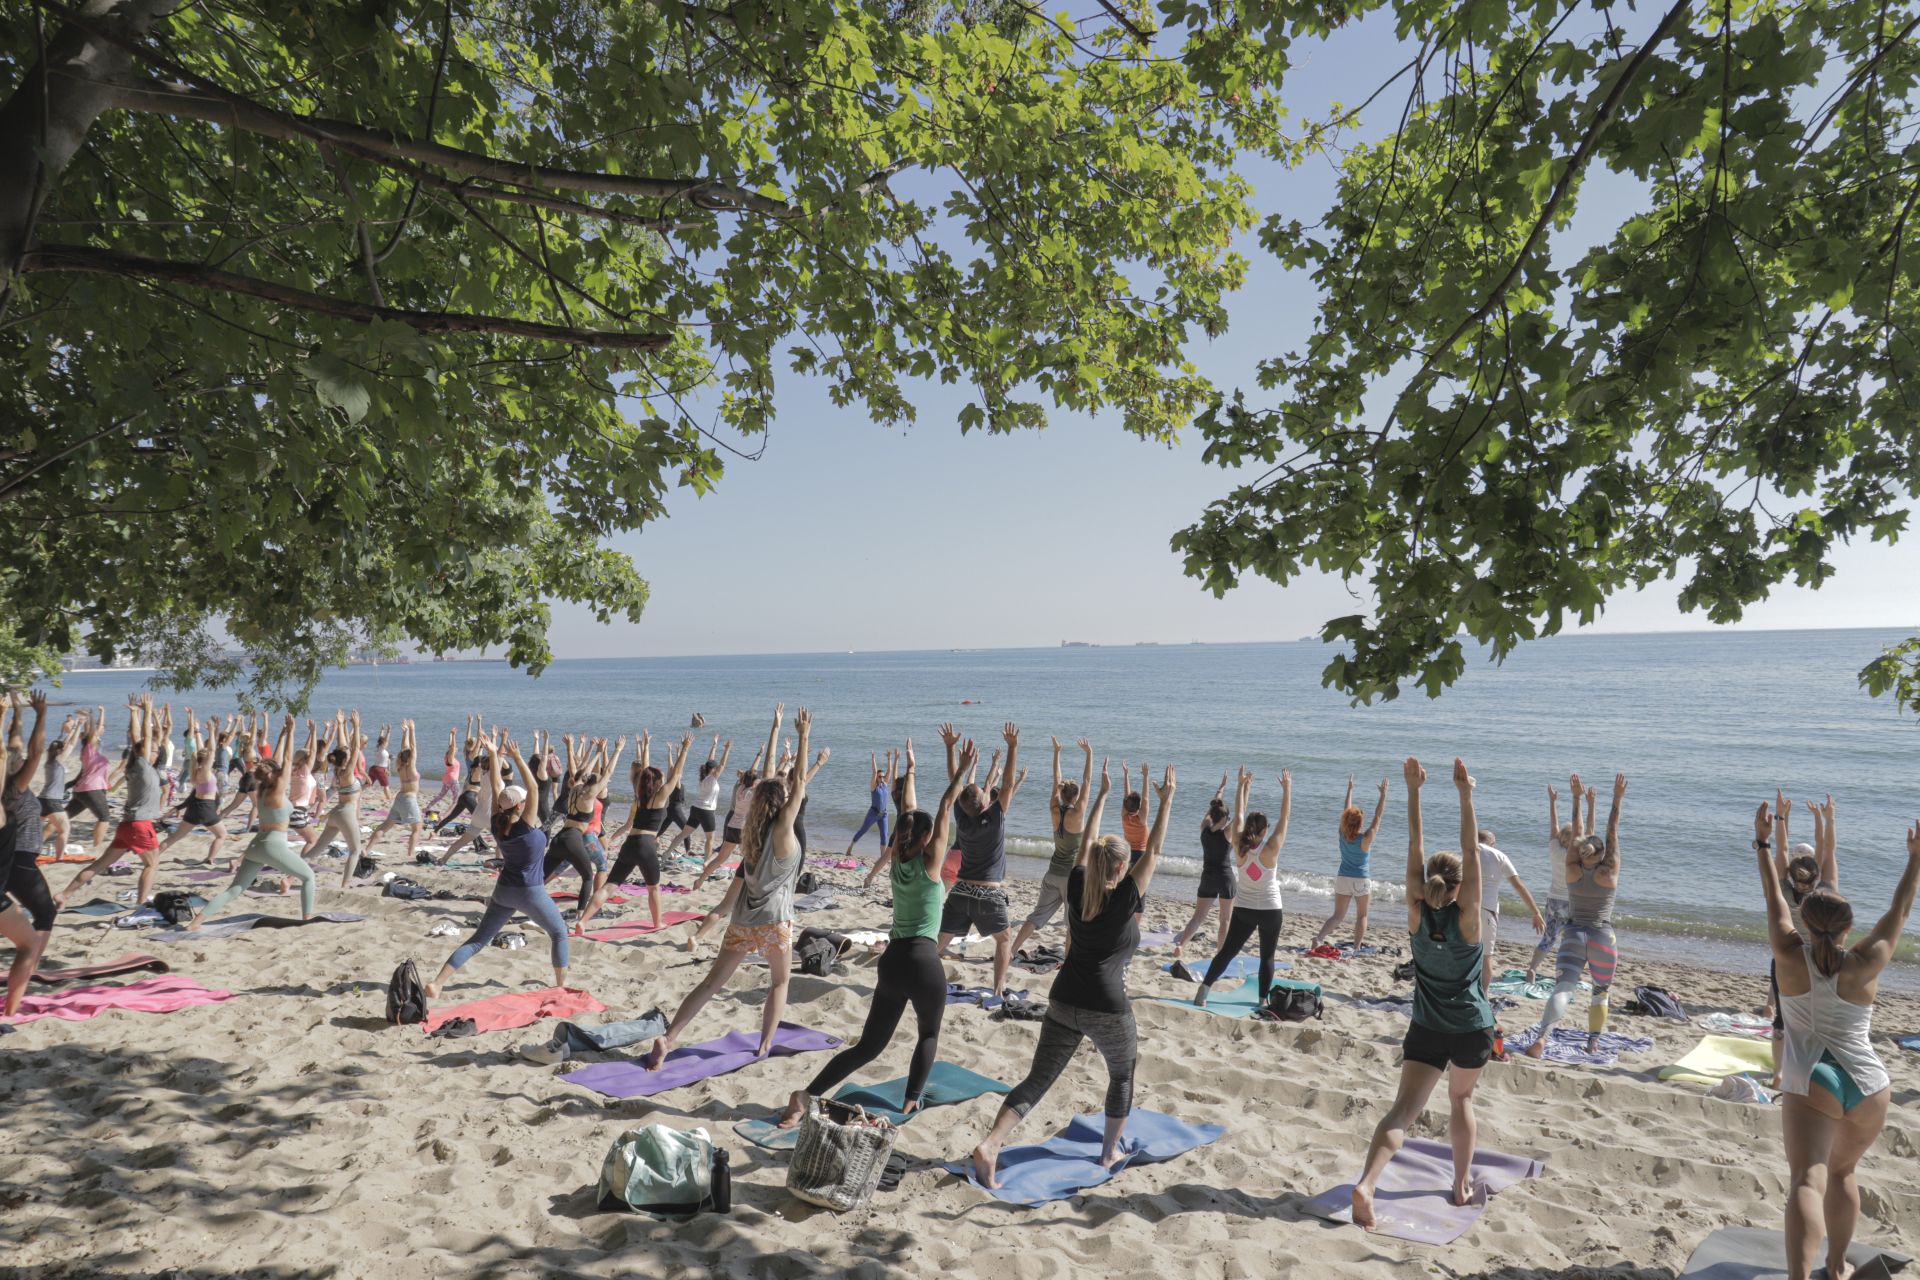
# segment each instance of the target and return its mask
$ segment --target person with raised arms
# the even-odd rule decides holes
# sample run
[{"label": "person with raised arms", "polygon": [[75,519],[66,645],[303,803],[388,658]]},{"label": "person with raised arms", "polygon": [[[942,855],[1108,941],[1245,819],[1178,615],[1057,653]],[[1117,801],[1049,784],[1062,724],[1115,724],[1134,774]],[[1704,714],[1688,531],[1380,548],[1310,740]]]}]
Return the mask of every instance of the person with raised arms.
[{"label": "person with raised arms", "polygon": [[1525,1051],[1527,1057],[1543,1059],[1551,1030],[1566,1012],[1585,972],[1592,980],[1588,1020],[1588,1052],[1594,1051],[1609,1019],[1609,993],[1617,968],[1617,941],[1610,917],[1618,889],[1621,864],[1619,828],[1627,777],[1617,773],[1605,839],[1588,834],[1567,861],[1569,916],[1558,953],[1555,988],[1546,1003],[1536,1039]]},{"label": "person with raised arms", "polygon": [[[832,1058],[803,1089],[793,1092],[778,1127],[789,1128],[799,1123],[811,1098],[822,1096],[878,1056],[889,1045],[908,1005],[914,1009],[917,1033],[904,1092],[903,1113],[918,1111],[936,1057],[948,986],[935,939],[946,890],[942,875],[952,808],[962,783],[958,774],[951,777],[933,816],[909,807],[895,825],[888,870],[893,894],[893,925],[877,968],[875,992],[859,1039]],[[970,739],[961,746],[960,759],[965,762],[978,751]]]},{"label": "person with raised arms", "polygon": [[[517,913],[526,915],[548,936],[555,987],[565,987],[569,963],[569,940],[563,916],[544,886],[544,858],[548,838],[535,821],[537,803],[522,785],[501,785],[502,770],[495,768],[484,773],[492,789],[487,805],[492,833],[499,846],[502,867],[494,889],[474,934],[455,950],[426,989],[429,998],[437,998],[453,975],[484,950]],[[519,750],[504,729],[499,729],[499,746],[515,764],[520,779],[531,775]]]},{"label": "person with raised arms", "polygon": [[1057,738],[1052,738],[1052,786],[1049,802],[1053,844],[1050,861],[1043,877],[1035,907],[1024,920],[1012,944],[1013,953],[1018,954],[1035,931],[1047,925],[1066,903],[1067,883],[1073,869],[1078,866],[1087,806],[1090,799],[1092,747],[1086,738],[1077,740],[1084,753],[1082,778],[1077,782],[1061,777],[1061,744]]},{"label": "person with raised arms", "polygon": [[[769,963],[769,991],[763,1011],[759,1056],[769,1053],[785,1008],[792,960],[793,897],[803,849],[794,829],[812,771],[807,764],[811,725],[811,712],[802,706],[795,715],[797,750],[789,781],[771,775],[756,786],[743,835],[738,893],[721,947],[709,973],[681,1003],[667,1029],[642,1061],[647,1070],[657,1070],[691,1023],[747,957],[757,953]],[[776,760],[784,707],[776,707],[766,749],[766,759]],[[822,751],[816,770],[829,753]]]},{"label": "person with raised arms", "polygon": [[390,828],[404,828],[407,832],[406,862],[414,862],[416,848],[424,827],[424,817],[419,798],[420,773],[417,761],[417,746],[414,721],[403,719],[401,727],[401,746],[394,763],[394,776],[399,786],[387,815],[371,834],[368,841],[369,848]]},{"label": "person with raised arms", "polygon": [[1412,1018],[1402,1046],[1403,1060],[1395,1099],[1373,1132],[1361,1175],[1352,1192],[1352,1221],[1366,1230],[1378,1225],[1373,1197],[1379,1180],[1443,1075],[1450,1073],[1448,1134],[1453,1158],[1452,1204],[1465,1205],[1471,1195],[1471,1165],[1477,1136],[1472,1094],[1493,1051],[1495,1018],[1478,979],[1483,962],[1480,861],[1474,854],[1478,831],[1473,802],[1474,782],[1462,760],[1455,759],[1452,776],[1459,796],[1461,853],[1443,852],[1425,858],[1420,793],[1427,777],[1418,759],[1409,757],[1402,768],[1408,794],[1408,847],[1405,889],[1415,982]]},{"label": "person with raised arms", "polygon": [[1370,849],[1379,829],[1389,793],[1389,781],[1384,777],[1379,784],[1377,803],[1371,822],[1362,828],[1364,812],[1353,804],[1354,776],[1350,774],[1338,824],[1339,865],[1335,883],[1334,911],[1315,937],[1309,948],[1320,946],[1337,931],[1351,903],[1355,912],[1353,943],[1356,948],[1364,943],[1368,921],[1371,889],[1370,874]]},{"label": "person with raised arms", "polygon": [[1200,930],[1209,912],[1217,908],[1216,951],[1224,947],[1236,900],[1236,877],[1232,861],[1231,812],[1224,798],[1229,775],[1225,773],[1200,823],[1199,839],[1202,855],[1202,868],[1192,917],[1175,938],[1172,949],[1176,975],[1188,980],[1191,976],[1182,964],[1184,948]]},{"label": "person with raised arms", "polygon": [[64,858],[69,840],[70,828],[67,807],[71,802],[69,776],[76,757],[75,747],[88,724],[85,712],[69,717],[64,721],[58,738],[48,746],[43,767],[44,773],[39,793],[40,811],[44,830],[56,857]]},{"label": "person with raised arms", "polygon": [[1291,805],[1291,778],[1288,769],[1280,774],[1282,797],[1278,822],[1268,835],[1265,814],[1247,813],[1253,774],[1243,768],[1239,774],[1231,831],[1232,846],[1240,877],[1233,917],[1226,938],[1212,959],[1192,1002],[1204,1008],[1212,988],[1255,931],[1261,936],[1257,988],[1262,1003],[1270,993],[1275,969],[1275,955],[1284,922],[1283,900],[1277,872],[1278,858],[1287,838]]},{"label": "person with raised arms", "polygon": [[[1001,788],[991,796],[993,779],[990,772],[987,789],[969,781],[955,802],[954,817],[961,857],[958,875],[943,908],[939,941],[943,955],[955,936],[964,937],[975,931],[994,939],[993,992],[1004,992],[1013,950],[1009,903],[1004,887],[1006,871],[1005,817],[1019,789],[1021,775],[1017,770],[1019,728],[1009,720],[1002,731],[1007,748]],[[958,772],[954,756],[957,737],[950,725],[941,728],[949,759],[949,777]]]},{"label": "person with raised arms", "polygon": [[1547,851],[1551,877],[1543,914],[1543,926],[1526,970],[1526,983],[1533,983],[1548,954],[1556,952],[1569,914],[1567,879],[1568,859],[1584,834],[1579,820],[1582,786],[1578,773],[1570,775],[1571,804],[1568,823],[1562,825],[1559,820],[1558,793],[1550,783],[1547,788],[1549,803],[1549,840]]},{"label": "person with raised arms", "polygon": [[693,738],[685,735],[664,771],[650,763],[650,734],[642,734],[630,782],[633,797],[627,821],[614,837],[620,850],[612,865],[611,875],[603,874],[593,890],[591,903],[579,914],[582,928],[598,912],[613,885],[625,884],[637,869],[644,883],[653,928],[660,929],[661,895],[660,837],[668,818],[668,798],[680,785]]},{"label": "person with raised arms", "polygon": [[300,885],[302,919],[311,919],[315,913],[315,873],[301,855],[293,849],[288,832],[293,806],[289,798],[289,756],[295,723],[293,715],[286,715],[275,754],[256,765],[256,809],[258,824],[255,836],[242,853],[240,864],[230,885],[191,918],[188,929],[197,929],[204,918],[218,913],[248,889],[263,870],[269,867],[293,877]]},{"label": "person with raised arms", "polygon": [[1108,1067],[1100,1166],[1110,1169],[1119,1157],[1119,1143],[1132,1107],[1138,1039],[1124,974],[1140,942],[1137,906],[1147,892],[1159,860],[1176,783],[1174,767],[1167,766],[1158,794],[1158,808],[1141,857],[1132,861],[1127,840],[1099,835],[1100,821],[1111,786],[1110,770],[1103,760],[1099,790],[1088,818],[1079,863],[1069,878],[1067,955],[1052,988],[1029,1072],[1007,1095],[990,1131],[972,1153],[975,1175],[983,1186],[998,1187],[996,1166],[1007,1137],[1063,1074],[1083,1039],[1090,1040]]},{"label": "person with raised arms", "polygon": [[[0,920],[0,933],[16,948],[9,970],[4,1012],[8,1017],[16,1013],[47,945],[59,910],[38,864],[42,833],[41,803],[33,788],[46,748],[45,712],[48,698],[36,689],[28,700],[34,714],[33,728],[14,759],[11,751],[0,802]],[[13,733],[17,738],[23,716],[21,703],[14,701]]]},{"label": "person with raised arms", "polygon": [[112,829],[108,781],[113,761],[99,748],[105,725],[105,708],[101,706],[96,708],[83,731],[81,740],[80,769],[66,807],[69,821],[83,813],[92,813],[96,824],[89,840],[90,851],[98,857]]},{"label": "person with raised arms", "polygon": [[[199,830],[206,830],[211,836],[204,863],[210,867],[217,859],[220,848],[227,835],[219,802],[220,780],[213,741],[200,738],[198,726],[190,714],[187,729],[189,756],[189,788],[180,821],[173,832],[159,847],[156,856],[163,854]],[[213,723],[208,721],[208,732],[213,733]]]},{"label": "person with raised arms", "polygon": [[1753,844],[1764,897],[1784,1028],[1780,1043],[1783,1143],[1789,1164],[1790,1192],[1784,1216],[1789,1280],[1808,1280],[1825,1237],[1827,1273],[1833,1280],[1848,1280],[1855,1268],[1845,1259],[1861,1213],[1857,1163],[1876,1141],[1887,1120],[1891,1098],[1890,1077],[1871,1045],[1871,1024],[1879,977],[1891,961],[1920,883],[1920,822],[1905,833],[1906,862],[1887,911],[1865,937],[1848,946],[1854,919],[1853,905],[1831,884],[1819,884],[1801,898],[1797,923],[1770,849],[1769,832],[1784,836],[1784,798],[1772,819],[1764,802],[1756,809]]},{"label": "person with raised arms", "polygon": [[63,910],[77,891],[125,853],[133,853],[143,861],[135,901],[148,902],[158,868],[157,853],[159,842],[153,823],[162,813],[161,782],[153,763],[159,744],[170,731],[171,708],[165,707],[164,716],[156,714],[151,694],[129,701],[128,753],[126,767],[127,790],[122,818],[106,851],[79,871],[54,901]]},{"label": "person with raised arms", "polygon": [[339,737],[325,758],[333,780],[334,806],[327,815],[310,847],[328,848],[335,833],[345,842],[347,848],[340,886],[346,888],[355,873],[362,848],[360,829],[360,794],[363,785],[360,774],[366,743],[359,712],[356,708],[344,724],[336,718],[335,727]]},{"label": "person with raised arms", "polygon": [[721,842],[708,858],[689,889],[698,890],[725,862],[729,855],[738,849],[743,835],[742,829],[750,807],[754,790],[760,780],[760,771],[763,757],[761,749],[757,749],[751,765],[738,772],[731,794],[729,809],[723,821]]}]

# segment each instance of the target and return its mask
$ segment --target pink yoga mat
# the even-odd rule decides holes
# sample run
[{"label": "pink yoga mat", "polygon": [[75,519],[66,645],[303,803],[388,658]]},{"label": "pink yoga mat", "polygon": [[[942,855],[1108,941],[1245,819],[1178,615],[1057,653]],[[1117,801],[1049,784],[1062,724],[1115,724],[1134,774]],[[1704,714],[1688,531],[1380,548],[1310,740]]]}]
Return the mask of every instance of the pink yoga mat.
[{"label": "pink yoga mat", "polygon": [[623,942],[665,930],[679,924],[700,919],[702,913],[679,911],[662,911],[660,930],[655,930],[650,921],[627,921],[588,931],[583,935],[587,939],[606,942]]},{"label": "pink yoga mat", "polygon": [[112,1009],[151,1013],[167,1013],[188,1007],[220,1002],[230,999],[233,993],[225,990],[210,990],[192,979],[176,976],[164,976],[144,980],[123,986],[84,987],[52,995],[27,997],[22,1001],[20,1013],[10,1018],[0,1017],[0,1023],[24,1023],[50,1017],[76,1021],[85,1020]]},{"label": "pink yoga mat", "polygon": [[582,990],[567,988],[547,988],[531,992],[503,994],[431,1011],[423,1025],[424,1030],[430,1033],[449,1020],[456,1018],[472,1018],[481,1033],[527,1026],[541,1018],[550,1017],[569,1018],[583,1013],[605,1011],[607,1007]]},{"label": "pink yoga mat", "polygon": [[[1417,1243],[1446,1244],[1462,1237],[1484,1211],[1489,1198],[1522,1180],[1539,1176],[1545,1169],[1545,1160],[1480,1148],[1473,1155],[1471,1181],[1476,1194],[1468,1205],[1451,1204],[1452,1156],[1447,1143],[1411,1138],[1391,1159],[1375,1190],[1376,1233]],[[1304,1205],[1307,1212],[1334,1222],[1351,1222],[1351,1183],[1343,1183]]]}]

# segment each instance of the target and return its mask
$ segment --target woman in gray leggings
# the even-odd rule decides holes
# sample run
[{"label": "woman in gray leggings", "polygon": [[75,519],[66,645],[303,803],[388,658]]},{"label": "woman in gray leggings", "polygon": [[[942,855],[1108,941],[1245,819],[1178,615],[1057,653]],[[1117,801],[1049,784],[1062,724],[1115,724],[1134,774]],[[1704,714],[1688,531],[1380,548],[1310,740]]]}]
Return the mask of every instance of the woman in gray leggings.
[{"label": "woman in gray leggings", "polygon": [[1131,1107],[1137,1047],[1136,1029],[1125,984],[1125,971],[1139,943],[1138,911],[1153,876],[1162,847],[1175,783],[1174,769],[1169,765],[1157,792],[1158,808],[1144,854],[1129,868],[1130,848],[1123,838],[1098,834],[1111,783],[1104,760],[1100,785],[1087,821],[1079,859],[1069,877],[1066,896],[1070,942],[1067,957],[1054,984],[1030,1071],[1007,1096],[988,1135],[972,1152],[977,1180],[986,1187],[997,1187],[996,1165],[1007,1136],[1063,1073],[1083,1038],[1091,1040],[1109,1071],[1101,1167],[1112,1168]]}]

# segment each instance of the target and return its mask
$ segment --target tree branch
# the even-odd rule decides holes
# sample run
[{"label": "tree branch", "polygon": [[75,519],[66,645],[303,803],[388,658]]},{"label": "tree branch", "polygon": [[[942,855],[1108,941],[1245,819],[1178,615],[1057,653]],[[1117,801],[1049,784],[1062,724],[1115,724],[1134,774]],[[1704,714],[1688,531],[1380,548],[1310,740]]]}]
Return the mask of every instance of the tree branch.
[{"label": "tree branch", "polygon": [[427,333],[491,333],[582,346],[630,350],[661,350],[673,342],[673,334],[589,330],[479,314],[418,311],[363,304],[191,263],[155,259],[90,247],[38,245],[24,256],[18,269],[23,273],[72,272],[110,275],[182,284],[198,288],[259,298],[289,308],[364,324],[379,320],[395,321]]}]

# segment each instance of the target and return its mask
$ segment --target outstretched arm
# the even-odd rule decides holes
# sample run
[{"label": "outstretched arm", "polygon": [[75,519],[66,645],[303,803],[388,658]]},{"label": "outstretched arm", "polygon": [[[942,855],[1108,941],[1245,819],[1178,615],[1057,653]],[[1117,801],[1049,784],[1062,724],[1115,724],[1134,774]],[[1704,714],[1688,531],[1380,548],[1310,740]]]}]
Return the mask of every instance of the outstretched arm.
[{"label": "outstretched arm", "polygon": [[790,838],[804,799],[810,774],[806,764],[810,737],[811,717],[809,709],[803,706],[797,710],[795,719],[796,739],[796,762],[786,801],[777,819],[778,830]]},{"label": "outstretched arm", "polygon": [[[949,846],[953,805],[963,784],[960,775],[957,771],[949,780],[938,804],[928,845],[929,855],[922,860],[928,879],[937,881],[942,878],[945,851]],[[972,740],[967,740],[960,749],[962,757],[978,753]],[[900,824],[900,830],[904,831],[906,824]]]},{"label": "outstretched arm", "polygon": [[1281,806],[1278,820],[1260,852],[1260,862],[1263,867],[1271,869],[1277,866],[1278,855],[1285,842],[1290,821],[1291,797],[1291,783],[1290,770],[1283,770],[1280,776],[1282,790]]},{"label": "outstretched arm", "polygon": [[[908,813],[917,807],[916,768],[916,760],[911,738],[905,740],[902,762],[901,786],[899,810]],[[950,773],[950,783],[958,776]]]},{"label": "outstretched arm", "polygon": [[1049,798],[1049,811],[1054,826],[1058,827],[1065,816],[1059,805],[1062,778],[1061,769],[1061,745],[1056,735],[1051,738],[1051,788]]},{"label": "outstretched arm", "polygon": [[1824,803],[1824,842],[1819,848],[1823,877],[1837,890],[1839,886],[1837,858],[1837,821],[1833,796],[1829,792]]},{"label": "outstretched arm", "polygon": [[1865,955],[1880,968],[1890,961],[1905,921],[1914,906],[1916,889],[1920,884],[1920,822],[1906,833],[1907,862],[1894,893],[1891,905],[1866,939],[1856,946],[1855,950]]},{"label": "outstretched arm", "polygon": [[[1549,848],[1558,840],[1560,828],[1558,817],[1558,793],[1552,784],[1547,784],[1547,792],[1549,800]],[[1574,806],[1577,812],[1577,799]]]},{"label": "outstretched arm", "polygon": [[1753,846],[1756,856],[1767,915],[1769,943],[1777,959],[1798,947],[1783,886],[1783,878],[1776,865],[1770,846],[1770,838],[1777,829],[1777,821],[1764,801],[1758,807],[1755,817]]},{"label": "outstretched arm", "polygon": [[1090,849],[1099,837],[1099,830],[1111,784],[1108,761],[1103,758],[1098,790],[1088,814],[1086,826],[1083,832],[1076,864],[1085,867]]},{"label": "outstretched arm", "polygon": [[1462,759],[1456,757],[1453,776],[1460,800],[1460,826],[1462,873],[1462,884],[1457,899],[1460,908],[1458,925],[1463,939],[1469,943],[1480,942],[1482,891],[1478,845],[1478,826],[1473,803],[1474,783]]},{"label": "outstretched arm", "polygon": [[1170,764],[1165,767],[1162,785],[1154,789],[1157,796],[1157,808],[1143,856],[1136,861],[1130,872],[1138,891],[1143,895],[1147,892],[1159,860],[1168,824],[1172,801],[1176,788],[1175,768]]},{"label": "outstretched arm", "polygon": [[1408,795],[1408,849],[1406,865],[1405,897],[1408,914],[1408,926],[1410,933],[1420,928],[1425,881],[1423,837],[1421,807],[1421,788],[1427,776],[1417,758],[1409,757],[1402,767]]},{"label": "outstretched arm", "polygon": [[1019,728],[1010,720],[1004,727],[1003,736],[1007,747],[1001,792],[999,801],[1003,814],[1008,810],[1013,799],[1020,788],[1024,776],[1017,768]]},{"label": "outstretched arm", "polygon": [[1361,837],[1362,850],[1369,852],[1382,820],[1389,793],[1389,782],[1384,777],[1379,785],[1376,807],[1370,824]]},{"label": "outstretched arm", "polygon": [[1618,836],[1623,800],[1628,784],[1625,773],[1618,773],[1615,780],[1606,837],[1606,846],[1608,858],[1612,865],[1613,873],[1617,878],[1620,869],[1621,857]]}]

